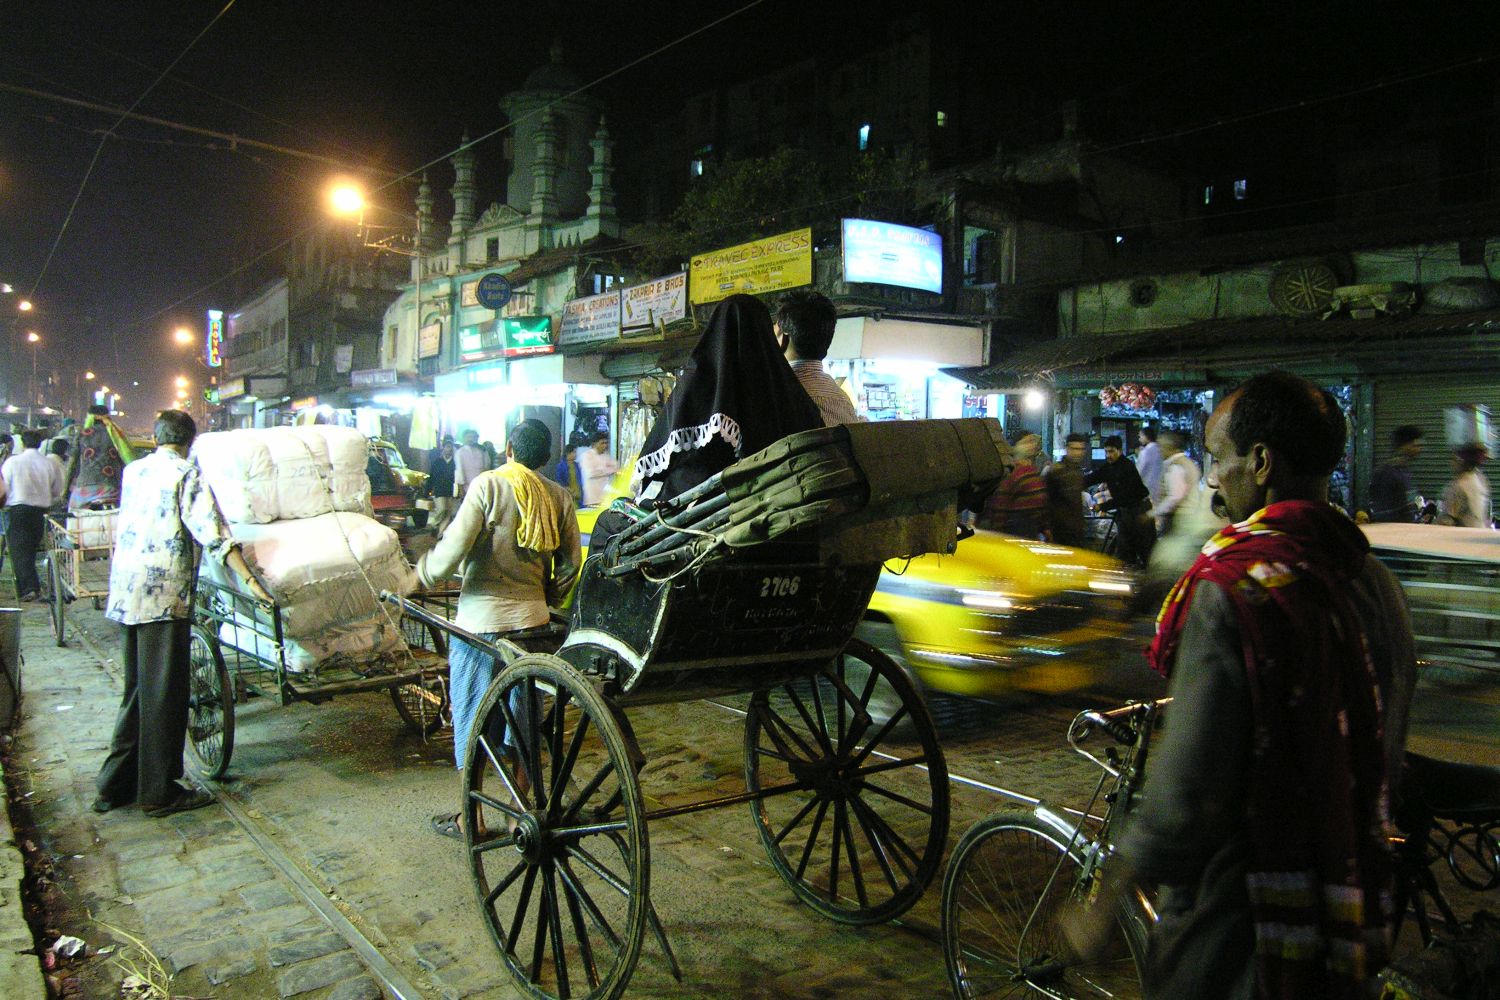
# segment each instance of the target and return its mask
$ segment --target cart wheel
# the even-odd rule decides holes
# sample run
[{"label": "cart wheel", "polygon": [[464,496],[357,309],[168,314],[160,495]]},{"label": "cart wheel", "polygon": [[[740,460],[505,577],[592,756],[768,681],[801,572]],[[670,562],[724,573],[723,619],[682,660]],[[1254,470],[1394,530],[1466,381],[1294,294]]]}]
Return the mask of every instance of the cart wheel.
[{"label": "cart wheel", "polygon": [[411,683],[394,686],[389,689],[396,711],[406,725],[421,736],[431,736],[446,724],[451,724],[451,708],[446,692],[446,687],[439,678],[434,677],[421,683]]},{"label": "cart wheel", "polygon": [[1078,998],[1099,997],[1138,998],[1143,995],[1138,964],[1145,958],[1146,919],[1130,901],[1122,900],[1110,940],[1102,956],[1085,964],[1066,962],[1067,948],[1056,920],[1067,899],[1086,897],[1090,888],[1081,881],[1081,851],[1090,841],[1070,845],[1067,835],[1023,812],[1006,812],[987,817],[965,833],[955,850],[944,881],[942,900],[943,948],[951,985],[957,1000],[996,995]]},{"label": "cart wheel", "polygon": [[225,774],[232,755],[234,732],[234,702],[230,677],[218,644],[209,631],[200,625],[192,625],[190,644],[190,710],[188,740],[203,777],[214,781]]},{"label": "cart wheel", "polygon": [[[851,639],[844,651],[819,675],[752,696],[745,734],[747,788],[766,793],[793,784],[798,790],[753,801],[751,814],[774,867],[802,901],[831,919],[850,924],[868,924],[892,919],[907,910],[932,882],[942,858],[949,822],[948,774],[932,721],[921,698],[901,669],[887,656],[863,640]],[[894,700],[902,706],[883,723],[873,721],[871,707]],[[895,735],[909,719],[911,735]]]},{"label": "cart wheel", "polygon": [[634,972],[648,919],[649,849],[641,792],[629,751],[610,707],[579,672],[554,655],[534,654],[517,658],[498,675],[479,704],[467,745],[462,817],[476,897],[487,928],[515,985],[529,997],[592,1000],[620,997]]},{"label": "cart wheel", "polygon": [[48,572],[51,592],[50,605],[50,619],[52,631],[57,647],[65,646],[66,610],[66,595],[63,587],[62,574],[55,555],[48,556]]}]

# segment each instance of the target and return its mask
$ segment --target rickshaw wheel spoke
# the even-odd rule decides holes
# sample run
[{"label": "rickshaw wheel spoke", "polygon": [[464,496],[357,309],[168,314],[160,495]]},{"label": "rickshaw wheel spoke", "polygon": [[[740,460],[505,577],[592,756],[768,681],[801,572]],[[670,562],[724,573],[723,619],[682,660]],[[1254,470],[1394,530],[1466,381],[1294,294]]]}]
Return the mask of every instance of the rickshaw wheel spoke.
[{"label": "rickshaw wheel spoke", "polygon": [[626,987],[638,958],[649,916],[649,853],[643,801],[626,743],[610,707],[581,673],[555,656],[530,653],[511,662],[494,681],[476,710],[464,774],[463,823],[471,873],[482,917],[513,984],[526,996],[548,1000],[614,1000]]},{"label": "rickshaw wheel spoke", "polygon": [[[752,695],[746,722],[746,782],[750,791],[791,784],[802,788],[751,802],[752,816],[773,866],[801,900],[832,919],[860,925],[888,920],[910,908],[934,878],[944,851],[949,815],[947,774],[932,722],[921,697],[897,664],[870,644],[854,638],[821,675]],[[873,725],[868,709],[874,699],[902,706],[880,725]],[[869,782],[876,773],[882,778],[879,787]]]}]

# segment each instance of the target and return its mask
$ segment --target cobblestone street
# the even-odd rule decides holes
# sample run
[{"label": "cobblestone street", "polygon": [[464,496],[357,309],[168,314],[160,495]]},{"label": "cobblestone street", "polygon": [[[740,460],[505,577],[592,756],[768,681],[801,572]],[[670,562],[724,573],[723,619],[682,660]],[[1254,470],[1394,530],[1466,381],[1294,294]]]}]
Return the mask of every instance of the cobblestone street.
[{"label": "cobblestone street", "polygon": [[[98,947],[127,940],[104,925],[139,936],[175,975],[176,994],[233,1000],[264,997],[373,998],[383,994],[353,941],[368,941],[375,959],[422,997],[514,997],[477,913],[461,847],[430,832],[426,818],[458,804],[450,738],[423,741],[401,724],[384,692],[283,708],[259,697],[238,706],[234,757],[222,805],[157,821],[128,808],[100,816],[90,811],[94,775],[105,751],[118,695],[114,626],[86,606],[69,609],[70,646],[54,647],[42,605],[25,612],[26,718],[12,750],[9,779],[35,824],[36,857],[50,861],[47,898],[52,926]],[[947,990],[937,932],[938,889],[935,885],[899,924],[856,929],[831,923],[797,903],[768,863],[744,805],[651,824],[651,894],[685,974],[679,986],[649,935],[628,995],[644,997],[943,997]],[[1086,803],[1095,775],[1062,741],[1068,721],[1087,696],[1006,704],[939,701],[936,707],[955,784],[949,848],[968,825],[1006,800],[966,779],[1077,806]],[[632,709],[631,716],[649,763],[641,778],[651,807],[742,790],[742,719],[731,699]],[[1463,712],[1418,713],[1418,723],[1442,738],[1417,737],[1431,753],[1483,754],[1494,708],[1479,706]],[[103,957],[67,964],[66,996],[113,998],[122,972]],[[1126,668],[1114,688],[1150,692],[1153,678]],[[336,910],[356,934],[341,934],[313,904]]]}]

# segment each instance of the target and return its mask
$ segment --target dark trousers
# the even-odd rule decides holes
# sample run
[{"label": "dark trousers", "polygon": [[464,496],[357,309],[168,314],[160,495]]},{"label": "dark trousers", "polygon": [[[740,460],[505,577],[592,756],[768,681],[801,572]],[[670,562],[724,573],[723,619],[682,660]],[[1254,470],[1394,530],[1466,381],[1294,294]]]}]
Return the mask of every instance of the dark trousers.
[{"label": "dark trousers", "polygon": [[1155,522],[1150,513],[1151,509],[1148,501],[1118,508],[1114,513],[1119,535],[1117,556],[1121,561],[1131,565],[1146,565],[1156,539]]},{"label": "dark trousers", "polygon": [[175,783],[183,774],[183,753],[189,715],[190,671],[190,622],[183,619],[124,626],[124,691],[109,754],[97,779],[98,796],[119,807],[137,801],[147,806],[161,805],[176,798],[180,787]]},{"label": "dark trousers", "polygon": [[44,533],[45,508],[21,504],[15,504],[6,508],[9,519],[7,536],[18,598],[34,592],[40,592],[41,586],[36,567],[36,556],[41,544]]}]

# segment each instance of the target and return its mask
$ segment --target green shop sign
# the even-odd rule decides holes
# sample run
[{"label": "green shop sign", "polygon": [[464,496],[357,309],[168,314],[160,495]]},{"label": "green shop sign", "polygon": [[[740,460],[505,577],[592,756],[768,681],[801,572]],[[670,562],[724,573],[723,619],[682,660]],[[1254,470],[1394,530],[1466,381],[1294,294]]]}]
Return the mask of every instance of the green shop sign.
[{"label": "green shop sign", "polygon": [[555,349],[550,317],[544,315],[503,317],[491,323],[459,328],[459,345],[461,360],[466,363],[501,357],[517,357],[552,353]]}]

